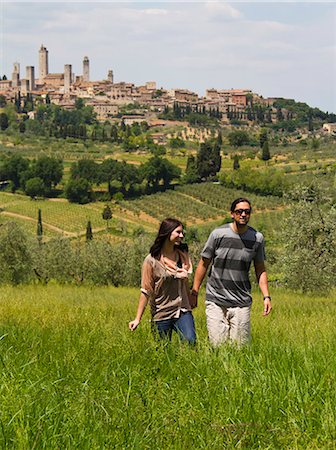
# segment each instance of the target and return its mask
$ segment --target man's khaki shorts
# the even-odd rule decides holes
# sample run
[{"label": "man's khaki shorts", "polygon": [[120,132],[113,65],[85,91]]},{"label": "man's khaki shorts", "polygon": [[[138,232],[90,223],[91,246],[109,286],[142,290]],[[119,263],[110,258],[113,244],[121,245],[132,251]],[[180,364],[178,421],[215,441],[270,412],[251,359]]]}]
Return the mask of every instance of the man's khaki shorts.
[{"label": "man's khaki shorts", "polygon": [[206,301],[206,315],[208,334],[210,342],[215,346],[227,341],[233,341],[239,344],[250,343],[250,318],[251,306],[243,307],[226,307],[220,306],[210,301]]}]

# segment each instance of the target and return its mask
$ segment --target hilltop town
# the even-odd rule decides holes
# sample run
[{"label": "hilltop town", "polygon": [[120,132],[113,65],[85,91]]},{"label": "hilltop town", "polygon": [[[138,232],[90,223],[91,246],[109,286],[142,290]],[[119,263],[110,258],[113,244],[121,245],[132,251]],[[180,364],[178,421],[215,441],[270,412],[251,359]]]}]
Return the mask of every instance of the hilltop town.
[{"label": "hilltop town", "polygon": [[[65,64],[63,73],[49,73],[49,50],[42,44],[38,53],[39,59],[38,78],[34,66],[27,66],[25,79],[20,74],[20,62],[13,63],[13,71],[9,80],[6,75],[1,77],[0,84],[0,95],[4,96],[7,101],[14,101],[18,94],[22,97],[29,95],[42,98],[67,109],[73,109],[77,98],[84,99],[87,106],[92,106],[98,120],[104,121],[117,116],[123,106],[131,104],[142,106],[142,111],[133,120],[154,119],[164,112],[175,107],[194,112],[211,113],[220,119],[222,124],[228,124],[233,118],[250,122],[254,120],[256,112],[255,107],[263,108],[266,122],[270,123],[293,118],[293,112],[283,108],[279,115],[279,108],[275,105],[279,98],[265,98],[249,89],[222,89],[210,88],[206,90],[205,95],[201,97],[196,93],[186,89],[175,88],[171,89],[158,88],[155,81],[149,81],[140,86],[125,81],[115,82],[113,70],[109,69],[105,80],[95,81],[90,80],[90,61],[86,55],[83,59],[83,65],[82,74],[77,75],[73,72],[71,64]],[[335,128],[328,126],[325,131],[333,132]],[[133,121],[130,116],[127,121]],[[29,115],[33,118],[34,112]]]}]

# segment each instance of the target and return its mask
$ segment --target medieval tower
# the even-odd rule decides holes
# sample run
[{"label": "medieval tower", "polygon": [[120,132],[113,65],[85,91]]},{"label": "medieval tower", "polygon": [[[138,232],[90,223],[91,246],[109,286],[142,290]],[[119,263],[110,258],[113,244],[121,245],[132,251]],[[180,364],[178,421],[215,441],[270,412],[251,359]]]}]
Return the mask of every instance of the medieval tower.
[{"label": "medieval tower", "polygon": [[111,83],[113,84],[114,80],[113,74],[113,70],[108,70],[107,80]]},{"label": "medieval tower", "polygon": [[83,80],[84,82],[88,82],[90,81],[89,70],[89,59],[86,55],[83,60]]},{"label": "medieval tower", "polygon": [[34,66],[26,66],[26,79],[28,80],[29,84],[29,91],[31,91],[35,90],[35,71]]},{"label": "medieval tower", "polygon": [[42,44],[40,49],[39,52],[39,79],[42,81],[49,72],[48,61],[48,51]]},{"label": "medieval tower", "polygon": [[17,62],[13,64],[12,81],[12,86],[15,87],[19,87],[20,81],[20,64]]},{"label": "medieval tower", "polygon": [[69,93],[70,91],[70,87],[72,83],[72,65],[70,64],[66,64],[64,67],[64,93]]}]

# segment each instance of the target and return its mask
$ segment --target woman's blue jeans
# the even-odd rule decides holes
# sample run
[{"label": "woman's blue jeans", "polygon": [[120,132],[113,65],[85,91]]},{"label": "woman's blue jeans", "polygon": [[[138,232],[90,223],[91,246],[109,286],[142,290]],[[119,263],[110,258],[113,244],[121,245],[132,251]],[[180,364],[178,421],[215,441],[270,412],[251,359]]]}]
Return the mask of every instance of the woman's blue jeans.
[{"label": "woman's blue jeans", "polygon": [[153,321],[156,330],[161,338],[166,338],[171,339],[173,329],[178,334],[182,342],[186,342],[192,345],[196,344],[196,335],[195,328],[194,319],[191,312],[187,311],[188,312],[181,312],[180,318],[175,318],[157,321]]}]

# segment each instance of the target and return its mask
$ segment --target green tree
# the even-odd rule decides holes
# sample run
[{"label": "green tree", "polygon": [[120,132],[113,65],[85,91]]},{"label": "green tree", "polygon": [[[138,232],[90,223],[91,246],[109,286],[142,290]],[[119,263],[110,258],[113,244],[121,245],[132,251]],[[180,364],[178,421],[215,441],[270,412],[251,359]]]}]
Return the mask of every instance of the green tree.
[{"label": "green tree", "polygon": [[219,172],[221,165],[220,147],[217,142],[213,143],[209,141],[205,141],[207,142],[201,143],[197,155],[197,168],[198,174],[201,179],[207,179],[210,177],[214,177]]},{"label": "green tree", "polygon": [[180,178],[181,173],[181,169],[169,161],[163,158],[154,156],[155,157],[150,158],[146,163],[142,164],[141,169],[143,178],[147,180],[147,184],[152,186],[154,189],[158,189],[161,180],[165,188],[167,188],[172,180]]},{"label": "green tree", "polygon": [[236,130],[238,131],[233,131],[228,134],[228,139],[231,146],[235,147],[239,147],[244,145],[248,145],[250,140],[248,133],[244,131]]},{"label": "green tree", "polygon": [[314,136],[311,142],[311,148],[314,150],[318,149],[320,144],[318,139],[315,137]]},{"label": "green tree", "polygon": [[26,179],[25,186],[25,193],[33,199],[34,199],[39,196],[44,196],[45,194],[45,187],[44,183],[42,179],[38,177],[34,177],[27,180]]},{"label": "green tree", "polygon": [[29,166],[29,161],[18,155],[14,155],[4,161],[1,171],[2,173],[2,178],[6,180],[10,180],[12,183],[12,191],[15,192],[20,186],[21,177],[24,172],[28,170]]},{"label": "green tree", "polygon": [[72,179],[76,179],[81,178],[93,183],[98,181],[99,177],[99,168],[97,163],[92,160],[88,159],[82,159],[72,164],[70,171],[70,175]]},{"label": "green tree", "polygon": [[314,131],[314,128],[312,115],[310,112],[308,119],[308,131],[310,131],[310,132]]},{"label": "green tree", "polygon": [[187,161],[185,176],[185,182],[189,184],[198,182],[201,180],[200,179],[197,168],[197,163],[196,159],[193,155],[189,155]]},{"label": "green tree", "polygon": [[19,132],[21,133],[25,133],[26,129],[26,126],[24,121],[21,121],[19,124]]},{"label": "green tree", "polygon": [[270,153],[268,141],[267,140],[263,143],[261,159],[264,161],[268,161],[271,158]]},{"label": "green tree", "polygon": [[65,188],[65,193],[66,197],[70,202],[75,203],[84,204],[90,202],[92,193],[91,184],[87,180],[82,178],[76,179],[71,179],[67,184]]},{"label": "green tree", "polygon": [[84,108],[85,104],[84,99],[79,97],[77,97],[75,101],[75,109],[79,110]]},{"label": "green tree", "polygon": [[9,122],[7,114],[3,112],[4,113],[0,113],[0,129],[3,131],[7,129],[9,125]]},{"label": "green tree", "polygon": [[110,195],[112,195],[112,191],[111,186],[112,181],[117,179],[118,170],[120,166],[120,162],[117,161],[109,158],[105,160],[100,164],[99,169],[97,173],[97,180],[95,180],[99,183],[103,183],[104,182],[108,183],[108,191]]},{"label": "green tree", "polygon": [[180,148],[184,148],[185,147],[185,143],[183,139],[179,137],[175,137],[177,138],[171,138],[169,141],[169,146],[174,149]]},{"label": "green tree", "polygon": [[63,176],[63,164],[62,160],[61,160],[46,156],[40,156],[33,164],[33,170],[36,176],[43,180],[44,185],[46,190],[50,191],[52,187],[55,187],[61,180]]},{"label": "green tree", "polygon": [[238,155],[235,155],[234,158],[233,164],[233,168],[234,170],[238,170],[240,167]]},{"label": "green tree", "polygon": [[7,103],[6,98],[4,95],[0,95],[0,106],[1,108],[5,107]]},{"label": "green tree", "polygon": [[37,238],[40,245],[42,243],[43,231],[42,218],[42,214],[41,209],[38,209],[38,214],[37,231]]},{"label": "green tree", "polygon": [[28,281],[31,274],[32,258],[29,241],[27,239],[25,234],[19,226],[14,222],[10,222],[0,226],[0,283],[9,283],[14,285]]},{"label": "green tree", "polygon": [[260,148],[262,149],[265,142],[268,141],[268,130],[264,128],[262,128],[260,132],[259,139]]},{"label": "green tree", "polygon": [[109,220],[113,219],[112,218],[112,211],[109,205],[105,205],[104,210],[103,208],[102,216],[103,220],[106,220],[107,224],[107,230],[108,228]]},{"label": "green tree", "polygon": [[284,120],[284,116],[282,110],[283,109],[279,106],[278,108],[277,106],[277,110],[276,115],[277,121],[281,122],[282,121]]},{"label": "green tree", "polygon": [[91,223],[90,219],[87,223],[86,230],[86,241],[88,242],[92,240],[93,239],[93,235]]},{"label": "green tree", "polygon": [[124,160],[123,162],[119,163],[117,167],[117,171],[116,176],[117,179],[121,184],[122,189],[124,193],[131,192],[136,184],[142,180],[140,171],[137,167],[131,164],[127,164]]}]

